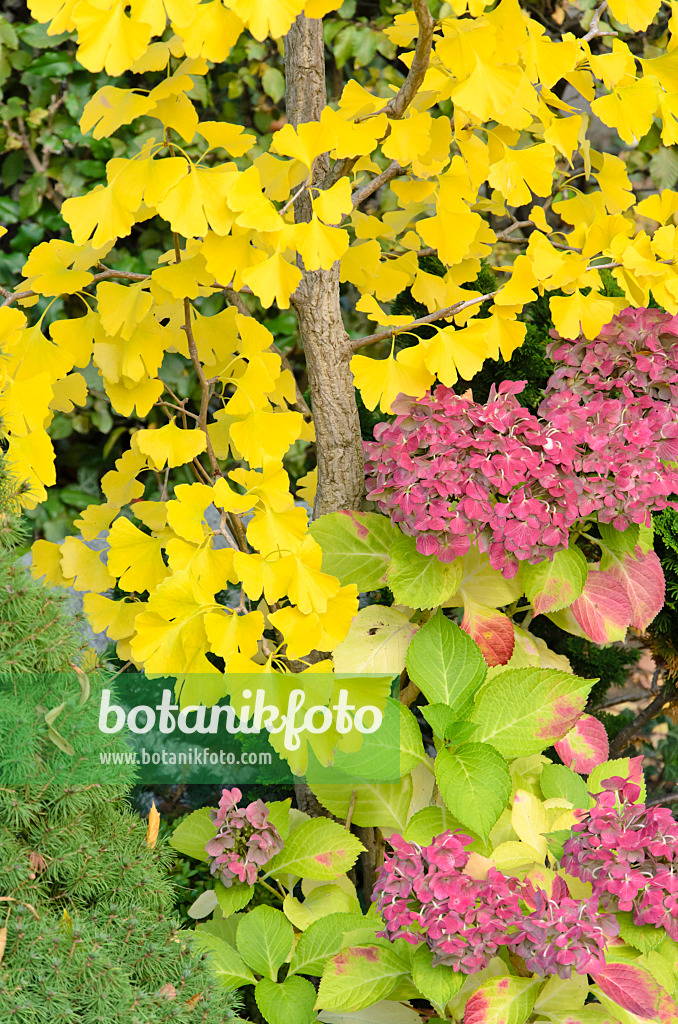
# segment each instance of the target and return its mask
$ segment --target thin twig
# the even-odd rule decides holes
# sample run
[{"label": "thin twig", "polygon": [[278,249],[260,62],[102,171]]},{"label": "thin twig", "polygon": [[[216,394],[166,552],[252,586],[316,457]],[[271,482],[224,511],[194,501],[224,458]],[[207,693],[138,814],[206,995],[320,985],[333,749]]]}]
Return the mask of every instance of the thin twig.
[{"label": "thin twig", "polygon": [[345,826],[346,830],[350,830],[351,821],[353,815],[357,797],[357,790],[353,789],[351,796],[349,806],[346,818]]},{"label": "thin twig", "polygon": [[306,190],[309,186],[311,182],[311,178],[309,177],[296,192],[284,205],[278,212],[282,216]]},{"label": "thin twig", "polygon": [[601,18],[608,6],[608,0],[603,0],[603,2],[596,10],[592,18],[588,32],[583,37],[583,42],[589,42],[596,37],[609,36],[617,36],[618,33],[610,29],[599,30],[599,26]]},{"label": "thin twig", "polygon": [[447,319],[470,307],[480,304],[494,297],[500,289],[492,292],[461,302],[414,320],[402,326],[392,327],[354,341],[352,347],[354,351],[373,343],[391,337],[395,334],[406,333],[416,327],[432,323],[442,319]]},{"label": "thin twig", "polygon": [[354,209],[361,203],[384,185],[398,176],[406,173],[406,169],[401,167],[397,161],[393,161],[385,170],[352,193],[352,202]]},{"label": "thin twig", "polygon": [[649,705],[639,713],[635,720],[620,730],[610,745],[610,754],[612,758],[618,757],[623,751],[639,734],[643,728],[654,718],[660,715],[664,707],[673,698],[675,691],[675,684],[671,681],[667,681]]},{"label": "thin twig", "polygon": [[[391,120],[402,118],[422,84],[429,64],[435,26],[435,22],[429,10],[427,0],[413,0],[413,7],[419,26],[419,34],[412,62],[405,80],[395,96],[389,101],[384,110]],[[336,161],[322,183],[322,188],[327,189],[352,170],[360,157],[354,156]]]}]

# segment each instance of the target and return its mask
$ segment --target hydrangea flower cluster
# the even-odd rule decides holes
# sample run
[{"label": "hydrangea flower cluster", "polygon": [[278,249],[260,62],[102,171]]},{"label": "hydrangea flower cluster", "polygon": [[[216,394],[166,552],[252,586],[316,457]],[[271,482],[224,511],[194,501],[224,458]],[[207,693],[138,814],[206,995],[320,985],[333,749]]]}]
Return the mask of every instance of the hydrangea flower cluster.
[{"label": "hydrangea flower cluster", "polygon": [[567,360],[551,377],[537,416],[527,411],[514,397],[524,389],[524,382],[503,382],[483,406],[441,385],[416,402],[402,396],[395,402],[396,422],[377,424],[374,442],[366,444],[367,494],[408,534],[416,538],[418,552],[450,561],[467,552],[473,540],[489,555],[491,566],[511,578],[522,560],[537,564],[568,544],[569,531],[576,522],[591,516],[622,531],[632,523],[649,523],[650,512],[664,509],[678,486],[678,471],[667,463],[678,460],[678,371],[678,337],[650,315],[656,311],[627,310],[612,320],[598,342],[597,363],[581,343],[554,342],[552,355]]},{"label": "hydrangea flower cluster", "polygon": [[235,786],[232,790],[224,789],[217,809],[211,811],[210,816],[217,829],[216,837],[208,841],[204,849],[210,858],[209,864],[212,875],[218,874],[224,886],[229,887],[236,882],[251,884],[255,882],[260,868],[283,849],[284,843],[276,827],[268,821],[268,809],[260,798],[245,807],[238,806],[243,794]]},{"label": "hydrangea flower cluster", "polygon": [[573,835],[564,845],[564,854],[561,863],[564,870],[592,884],[593,893],[606,909],[632,912],[635,924],[663,927],[673,941],[678,941],[678,825],[667,807],[655,806],[649,807],[639,802],[640,786],[628,778],[613,777],[603,783],[604,791],[596,796],[592,810],[577,812],[581,820],[573,827]]},{"label": "hydrangea flower cluster", "polygon": [[654,309],[642,308],[627,308],[614,317],[601,331],[597,339],[590,341],[582,336],[574,340],[561,339],[554,331],[551,336],[555,339],[548,347],[548,355],[557,365],[548,385],[550,391],[566,390],[586,395],[593,391],[630,398],[646,396],[678,407],[678,317]]},{"label": "hydrangea flower cluster", "polygon": [[424,848],[395,835],[390,840],[394,853],[387,857],[372,895],[387,927],[384,934],[392,940],[401,937],[414,944],[425,941],[433,953],[433,965],[444,964],[469,975],[483,969],[502,946],[507,946],[524,958],[528,969],[540,974],[557,974],[566,979],[573,971],[584,973],[603,967],[606,939],[619,931],[616,920],[599,914],[597,898],[581,901],[570,898],[565,883],[558,878],[550,895],[526,881],[510,878],[492,867],[483,880],[464,872],[470,856],[464,848],[472,839],[459,833],[445,832]]}]

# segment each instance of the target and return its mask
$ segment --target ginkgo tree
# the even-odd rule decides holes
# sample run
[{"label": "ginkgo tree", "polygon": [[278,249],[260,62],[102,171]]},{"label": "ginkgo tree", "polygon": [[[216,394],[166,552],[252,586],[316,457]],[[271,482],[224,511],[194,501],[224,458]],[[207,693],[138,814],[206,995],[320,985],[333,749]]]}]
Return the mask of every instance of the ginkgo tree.
[{"label": "ginkgo tree", "polygon": [[[561,337],[593,339],[621,308],[657,302],[671,314],[678,312],[675,218],[678,194],[668,191],[637,201],[622,157],[596,149],[587,132],[595,116],[631,147],[656,124],[666,147],[678,142],[678,16],[644,49],[642,35],[658,14],[660,0],[610,0],[574,32],[549,32],[514,1],[455,0],[450,4],[414,0],[385,31],[405,71],[390,96],[349,79],[336,103],[327,103],[323,27],[339,0],[132,0],[31,0],[31,13],[53,33],[75,32],[78,60],[91,74],[126,75],[130,87],[107,84],[84,106],[80,127],[100,140],[141,117],[158,127],[133,156],[109,159],[105,183],[61,207],[73,239],[43,242],[31,252],[15,289],[4,288],[0,320],[3,380],[0,411],[9,467],[22,482],[26,507],[42,502],[56,479],[50,420],[86,401],[85,369],[93,365],[114,411],[132,421],[129,447],[100,482],[106,502],[85,508],[76,524],[82,534],[57,545],[39,540],[33,548],[34,574],[85,593],[85,610],[95,630],[106,630],[121,658],[147,670],[200,677],[200,694],[186,687],[182,700],[214,700],[223,694],[221,671],[303,670],[318,659],[331,671],[330,653],[344,641],[358,610],[358,586],[330,571],[301,499],[313,504],[314,516],[363,508],[365,476],[356,394],[387,417],[400,394],[419,401],[438,382],[448,389],[471,378],[488,358],[509,358],[525,337],[520,311],[538,295],[549,292],[552,319]],[[279,40],[285,51],[286,124],[270,137],[270,146],[239,124],[200,119],[191,95],[197,81],[215,76],[242,34]],[[174,243],[147,275],[114,269],[105,263],[116,243],[152,217],[169,227]],[[294,309],[306,361],[310,403],[260,315],[273,306]],[[199,403],[178,397],[163,376],[163,359],[175,352],[191,364],[199,384]],[[283,460],[297,441],[314,441],[318,464],[293,495]],[[45,324],[45,310],[62,295],[79,296],[83,315]],[[390,313],[387,305],[406,288],[429,312],[418,319]],[[374,323],[372,333],[349,338],[344,313],[357,292],[356,310]],[[501,283],[489,296],[472,287],[484,259],[493,262]],[[430,323],[433,334],[396,353],[395,338]],[[420,257],[435,252],[445,271],[440,277],[423,270]],[[229,608],[218,598],[228,584],[240,589],[240,604]],[[600,271],[610,270],[622,295],[608,295]],[[144,424],[152,408],[166,416],[164,426]],[[89,544],[107,530],[107,556]],[[414,610],[445,603],[441,600],[404,601]],[[519,597],[501,585],[498,608]],[[223,308],[207,312],[202,300],[217,296]],[[450,598],[463,573],[448,579]],[[188,466],[195,482],[175,477]],[[513,642],[494,661],[508,661]]]}]

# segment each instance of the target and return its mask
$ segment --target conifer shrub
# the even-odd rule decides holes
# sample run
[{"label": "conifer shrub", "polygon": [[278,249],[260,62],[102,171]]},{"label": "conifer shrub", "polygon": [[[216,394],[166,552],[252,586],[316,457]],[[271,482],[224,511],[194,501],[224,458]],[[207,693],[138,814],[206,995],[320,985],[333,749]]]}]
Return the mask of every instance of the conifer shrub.
[{"label": "conifer shrub", "polygon": [[0,952],[0,1024],[157,1024],[167,1021],[214,1023],[236,1018],[233,993],[217,986],[204,957],[195,951],[173,912],[174,892],[167,873],[172,852],[161,842],[149,845],[146,826],[125,801],[135,778],[132,765],[97,765],[99,751],[123,750],[119,737],[102,735],[98,729],[98,694],[105,681],[104,674],[73,669],[83,657],[82,633],[62,597],[30,579],[16,552],[21,533],[7,479],[0,485]]}]

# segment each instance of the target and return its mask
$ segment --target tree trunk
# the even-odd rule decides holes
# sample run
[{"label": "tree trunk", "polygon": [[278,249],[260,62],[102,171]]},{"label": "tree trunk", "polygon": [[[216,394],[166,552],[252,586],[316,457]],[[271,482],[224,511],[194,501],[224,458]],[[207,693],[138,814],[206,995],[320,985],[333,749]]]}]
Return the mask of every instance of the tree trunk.
[{"label": "tree trunk", "polygon": [[[314,510],[315,517],[332,511],[361,508],[364,485],[362,441],[350,363],[352,351],[341,315],[338,263],[329,271],[306,271],[300,263],[303,277],[292,299],[297,315],[300,334],[306,358],[312,408],[315,426],[318,469],[318,487]],[[318,120],[326,102],[324,48],[321,21],[299,15],[285,38],[286,104],[288,122],[294,126],[310,120]],[[296,222],[309,221],[312,211],[310,197],[307,191],[295,203]],[[313,183],[322,181],[329,169],[329,158],[325,155],[316,160],[313,171]]]}]

